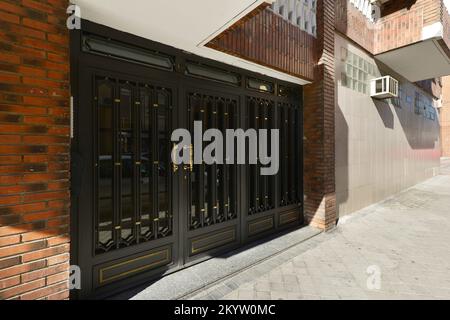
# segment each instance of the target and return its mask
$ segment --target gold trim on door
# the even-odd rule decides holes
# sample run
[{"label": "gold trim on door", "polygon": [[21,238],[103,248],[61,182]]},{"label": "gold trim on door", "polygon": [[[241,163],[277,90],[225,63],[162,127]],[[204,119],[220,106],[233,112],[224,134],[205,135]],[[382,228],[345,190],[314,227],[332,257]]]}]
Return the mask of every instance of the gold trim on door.
[{"label": "gold trim on door", "polygon": [[[157,265],[164,265],[170,262],[171,260],[170,248],[167,248],[142,256],[106,267],[99,269],[99,284],[103,284],[111,281],[116,280],[119,278],[123,278],[131,274],[137,273],[146,270],[151,269]],[[112,269],[133,263],[137,261],[145,259],[161,254],[161,253],[165,253],[164,259],[156,261],[153,263],[136,268],[121,273],[110,277],[105,279],[104,272]]]},{"label": "gold trim on door", "polygon": [[[236,232],[235,227],[232,227],[217,233],[215,232],[208,235],[205,235],[191,240],[191,255],[197,254],[201,252],[221,246],[234,241],[236,238]],[[223,238],[216,242],[211,243],[195,248],[195,244],[203,240],[210,238],[214,238],[219,237],[223,235],[226,235],[229,234],[229,236]]]}]

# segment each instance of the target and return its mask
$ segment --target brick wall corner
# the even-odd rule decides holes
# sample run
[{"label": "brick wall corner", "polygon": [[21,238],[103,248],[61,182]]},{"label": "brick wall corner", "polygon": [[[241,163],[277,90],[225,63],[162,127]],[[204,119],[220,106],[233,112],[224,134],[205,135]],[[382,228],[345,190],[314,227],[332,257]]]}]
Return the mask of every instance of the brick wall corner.
[{"label": "brick wall corner", "polygon": [[69,70],[69,35],[66,24],[68,0],[0,0],[0,201],[0,299],[67,299],[69,295],[68,285],[70,257],[69,214],[70,203],[69,182],[70,143]]},{"label": "brick wall corner", "polygon": [[305,136],[304,157],[305,221],[311,225],[326,230],[332,229],[337,221],[335,183],[335,97],[334,86],[335,80],[334,49],[335,29],[334,31],[335,9],[334,1],[328,0],[320,0],[317,4],[317,21],[318,33],[316,58],[318,63],[315,69],[315,81],[311,84],[304,87],[304,132]]}]

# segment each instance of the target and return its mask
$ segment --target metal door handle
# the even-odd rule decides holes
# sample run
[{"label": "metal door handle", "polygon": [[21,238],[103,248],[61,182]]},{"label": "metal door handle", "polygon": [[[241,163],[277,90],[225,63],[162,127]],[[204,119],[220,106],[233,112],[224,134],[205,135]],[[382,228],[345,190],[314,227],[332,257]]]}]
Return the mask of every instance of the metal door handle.
[{"label": "metal door handle", "polygon": [[174,143],[173,142],[172,155],[171,157],[172,161],[172,167],[173,173],[176,173],[178,171],[179,167],[178,165],[173,162],[174,157],[175,159],[175,154],[177,149],[177,145]]},{"label": "metal door handle", "polygon": [[194,167],[193,158],[193,144],[189,145],[189,165],[185,165],[184,164],[183,169],[187,171],[193,172]]}]

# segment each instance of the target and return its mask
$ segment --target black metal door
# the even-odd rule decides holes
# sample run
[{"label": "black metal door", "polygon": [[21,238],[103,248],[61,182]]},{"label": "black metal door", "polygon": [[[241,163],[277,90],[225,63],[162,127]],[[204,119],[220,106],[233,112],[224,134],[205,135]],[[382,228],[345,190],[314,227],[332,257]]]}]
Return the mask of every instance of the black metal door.
[{"label": "black metal door", "polygon": [[[283,229],[298,226],[302,223],[302,127],[301,88],[196,57],[165,46],[123,34],[107,28],[85,23],[85,28],[109,38],[93,37],[92,43],[84,42],[84,35],[80,32],[73,36],[72,84],[75,95],[75,134],[73,142],[72,219],[72,263],[80,265],[82,272],[82,289],[78,297],[102,297],[164,275]],[[276,175],[263,177],[260,173],[261,165],[243,165],[194,163],[194,154],[202,151],[209,143],[188,147],[191,163],[177,166],[172,163],[171,156],[174,144],[171,140],[172,131],[178,128],[188,129],[193,137],[194,121],[201,121],[204,131],[210,128],[218,129],[224,136],[227,129],[280,129],[280,169]],[[98,51],[107,50],[110,45],[112,55],[129,55],[130,59],[117,58]],[[148,64],[137,63],[135,59],[143,59]],[[135,41],[140,47],[131,46]]]},{"label": "black metal door", "polygon": [[[279,167],[276,175],[260,175],[261,164],[246,166],[244,171],[246,180],[245,187],[242,192],[243,198],[242,204],[243,208],[243,225],[245,229],[243,233],[243,241],[249,241],[266,236],[274,232],[288,228],[303,223],[303,216],[301,211],[303,194],[302,176],[303,172],[302,157],[303,159],[302,140],[303,133],[302,126],[302,111],[298,102],[300,98],[292,92],[284,94],[284,87],[278,92],[282,98],[276,99],[252,95],[246,97],[244,124],[245,128],[264,129],[279,129]],[[273,154],[271,149],[268,153]]]},{"label": "black metal door", "polygon": [[83,296],[108,289],[123,287],[126,280],[133,276],[147,277],[165,272],[180,265],[178,250],[179,238],[178,217],[178,173],[173,171],[170,157],[171,145],[170,136],[177,124],[177,114],[173,108],[177,103],[177,91],[172,87],[133,75],[114,72],[112,68],[107,72],[84,66],[80,76],[83,95],[80,96],[78,115],[78,151],[84,166],[82,187],[78,195],[79,233],[79,247],[78,262],[82,269]]},{"label": "black metal door", "polygon": [[[217,164],[193,164],[184,168],[184,178],[181,185],[184,196],[182,203],[184,209],[182,215],[187,218],[182,227],[182,247],[184,251],[184,264],[186,265],[237,246],[240,242],[240,211],[238,205],[238,197],[240,186],[238,180],[240,169],[237,165]],[[236,129],[240,126],[238,113],[241,96],[225,93],[227,89],[220,91],[220,86],[215,85],[215,91],[204,87],[187,87],[183,90],[185,99],[187,127],[192,134],[194,130],[194,121],[202,122],[202,128],[204,132],[209,129],[218,129],[224,137],[226,129]],[[193,145],[190,152],[202,153],[209,142],[203,142],[200,146],[196,140],[196,151]]]}]

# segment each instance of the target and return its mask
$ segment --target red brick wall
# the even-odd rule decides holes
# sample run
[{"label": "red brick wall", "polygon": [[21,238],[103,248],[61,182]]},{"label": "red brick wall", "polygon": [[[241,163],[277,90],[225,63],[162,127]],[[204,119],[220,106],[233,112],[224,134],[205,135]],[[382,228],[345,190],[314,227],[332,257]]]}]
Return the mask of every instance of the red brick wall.
[{"label": "red brick wall", "polygon": [[376,26],[376,44],[374,53],[377,54],[410,44],[416,42],[421,41],[423,28],[438,22],[444,22],[449,13],[443,11],[443,4],[442,0],[405,0],[403,1],[391,1],[385,4],[382,8],[381,15],[382,17]]},{"label": "red brick wall", "polygon": [[372,23],[357,9],[346,0],[335,0],[336,13],[335,24],[337,30],[347,36],[372,54],[377,54],[410,44],[421,40],[423,27],[427,26],[440,21],[445,22],[448,17],[448,13],[443,8],[442,0],[402,0],[390,1],[382,6],[381,17],[377,23]]},{"label": "red brick wall", "polygon": [[429,25],[440,20],[441,14],[441,7],[443,0],[397,0],[395,1],[390,1],[386,3],[382,6],[381,15],[382,19],[394,16],[399,16],[403,15],[407,12],[413,10],[422,9],[424,17],[424,25]]},{"label": "red brick wall", "polygon": [[317,4],[317,21],[318,33],[316,56],[318,63],[315,69],[315,82],[304,87],[304,126],[305,144],[304,151],[305,155],[304,164],[305,214],[306,221],[312,225],[324,229],[330,229],[334,227],[337,219],[336,210],[335,177],[335,91],[334,41],[335,35],[334,27],[335,11],[334,0],[319,0]]},{"label": "red brick wall", "polygon": [[69,242],[69,143],[69,39],[66,25],[67,0],[0,0],[0,299],[63,299],[68,297]]},{"label": "red brick wall", "polygon": [[273,12],[273,10],[257,8],[256,10],[218,36],[207,44],[208,47],[272,68],[291,75],[313,81],[314,75],[314,67],[316,60],[313,59],[315,38],[311,35],[292,24]]},{"label": "red brick wall", "polygon": [[373,52],[375,44],[374,45],[375,37],[375,30],[371,25],[372,23],[357,9],[346,0],[335,0],[335,24],[336,30],[345,35],[370,52]]},{"label": "red brick wall", "polygon": [[442,108],[440,110],[441,137],[442,155],[444,157],[450,157],[450,77],[443,77],[443,82]]},{"label": "red brick wall", "polygon": [[376,54],[402,47],[421,40],[422,32],[424,26],[424,11],[422,6],[415,6],[408,10],[403,9],[381,19],[376,25],[375,38],[375,47],[373,53]]}]

